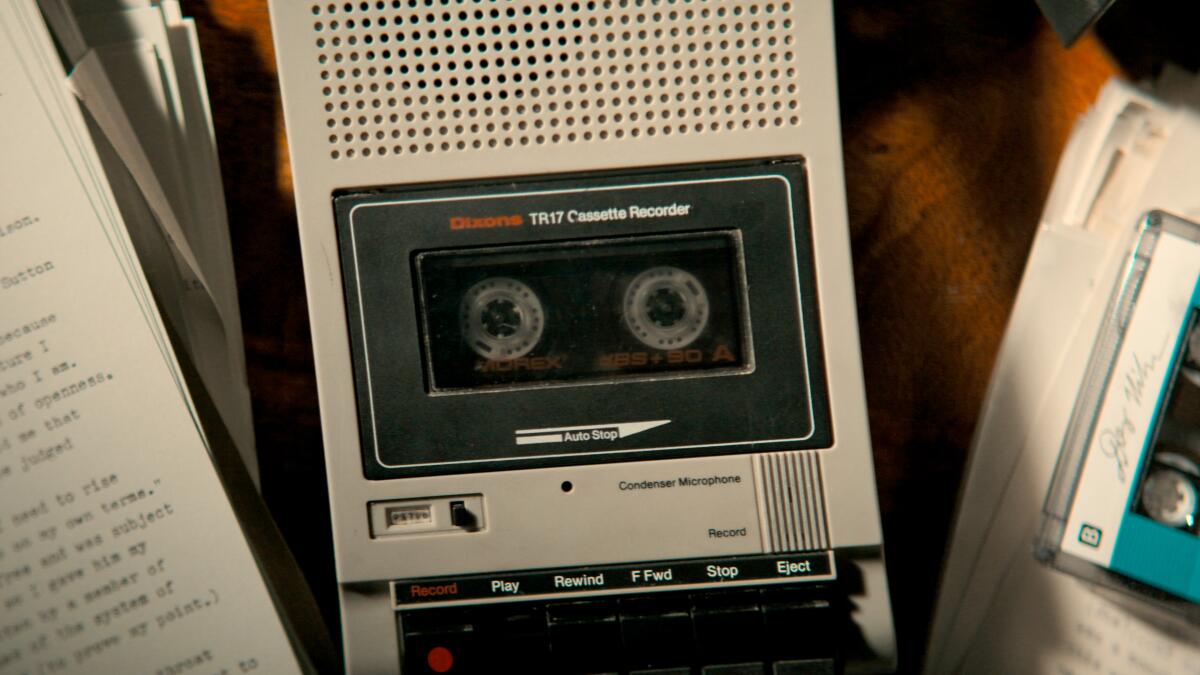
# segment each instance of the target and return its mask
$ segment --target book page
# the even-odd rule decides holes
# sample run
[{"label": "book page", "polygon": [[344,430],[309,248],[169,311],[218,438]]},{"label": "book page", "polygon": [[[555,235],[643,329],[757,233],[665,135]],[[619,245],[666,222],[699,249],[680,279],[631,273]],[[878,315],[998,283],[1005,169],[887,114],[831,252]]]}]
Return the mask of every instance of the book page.
[{"label": "book page", "polygon": [[995,599],[970,643],[962,662],[944,672],[981,673],[985,672],[1060,675],[1188,675],[1200,672],[1200,651],[1187,636],[1176,636],[1147,624],[1113,601],[1100,595],[1080,581],[1038,563],[1024,550],[1014,552],[1008,569],[998,585]]},{"label": "book page", "polygon": [[129,249],[78,109],[63,94],[63,77],[39,16],[28,1],[0,4],[0,143],[6,158],[0,165],[0,673],[68,673],[299,672],[297,661],[262,577],[214,469],[153,305],[149,305],[140,266],[130,265]]}]

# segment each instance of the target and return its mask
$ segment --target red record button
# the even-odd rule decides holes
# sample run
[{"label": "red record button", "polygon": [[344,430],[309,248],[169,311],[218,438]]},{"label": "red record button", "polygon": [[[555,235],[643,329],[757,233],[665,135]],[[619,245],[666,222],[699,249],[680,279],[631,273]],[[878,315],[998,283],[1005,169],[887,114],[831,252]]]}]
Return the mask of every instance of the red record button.
[{"label": "red record button", "polygon": [[450,671],[454,664],[454,655],[450,650],[442,646],[438,646],[429,650],[426,659],[427,664],[432,671],[436,673],[445,673]]}]

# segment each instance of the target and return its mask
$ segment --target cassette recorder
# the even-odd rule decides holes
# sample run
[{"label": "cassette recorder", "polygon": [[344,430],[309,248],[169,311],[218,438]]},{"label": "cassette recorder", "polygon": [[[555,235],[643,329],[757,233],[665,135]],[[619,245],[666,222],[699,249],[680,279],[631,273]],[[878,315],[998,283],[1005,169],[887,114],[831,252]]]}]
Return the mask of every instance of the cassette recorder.
[{"label": "cassette recorder", "polygon": [[805,0],[790,3],[722,2],[454,3],[450,2],[272,3],[272,14],[291,151],[321,403],[347,669],[352,672],[703,673],[886,672],[894,662],[894,643],[861,375],[842,181],[830,3]]},{"label": "cassette recorder", "polygon": [[1124,591],[1197,623],[1200,617],[1200,375],[1200,226],[1159,211],[1146,216],[1124,261],[1124,268],[1112,293],[1071,418],[1045,506],[1045,520],[1037,546],[1038,556],[1055,566],[1102,585]]}]

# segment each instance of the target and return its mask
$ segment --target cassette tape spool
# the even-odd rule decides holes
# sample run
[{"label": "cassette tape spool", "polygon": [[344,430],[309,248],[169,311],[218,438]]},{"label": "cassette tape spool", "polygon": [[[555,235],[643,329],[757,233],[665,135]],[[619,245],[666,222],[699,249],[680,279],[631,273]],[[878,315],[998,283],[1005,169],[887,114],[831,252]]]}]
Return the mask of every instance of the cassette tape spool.
[{"label": "cassette tape spool", "polygon": [[495,360],[521,358],[536,346],[542,335],[545,323],[542,305],[536,293],[525,284],[515,279],[496,277],[478,282],[468,290],[462,301],[461,309],[463,334],[470,347],[483,358]]},{"label": "cassette tape spool", "polygon": [[[623,317],[625,325],[643,345],[662,350],[685,348],[700,337],[707,325],[709,314],[708,297],[703,285],[691,272],[675,267],[664,266],[651,268],[637,275],[628,285],[624,294]],[[467,344],[483,359],[502,361],[522,358],[537,346],[545,326],[544,310],[538,295],[525,283],[513,278],[493,277],[478,282],[467,291],[461,303],[462,332]]]},{"label": "cassette tape spool", "polygon": [[730,230],[679,235],[645,236],[425,252],[416,256],[430,389],[434,392],[645,376],[683,377],[720,370],[747,372],[752,366],[739,237]]},{"label": "cassette tape spool", "polygon": [[690,345],[703,331],[707,323],[709,314],[707,295],[701,282],[693,275],[682,269],[664,266],[649,269],[635,277],[626,290],[624,306],[624,319],[629,328],[642,343],[659,349],[680,348]]},{"label": "cassette tape spool", "polygon": [[1158,453],[1150,470],[1143,481],[1139,501],[1141,510],[1149,517],[1158,522],[1174,528],[1196,533],[1197,511],[1200,506],[1200,493],[1197,489],[1197,482],[1200,478],[1200,469],[1195,462],[1186,456],[1174,453]]},{"label": "cassette tape spool", "polygon": [[1137,506],[1140,513],[1169,527],[1200,535],[1200,404],[1200,323],[1193,317],[1190,328],[1185,328],[1186,339],[1180,340],[1182,352],[1176,374],[1164,387],[1164,401],[1158,412],[1157,428],[1149,447],[1148,467],[1138,489]]}]

